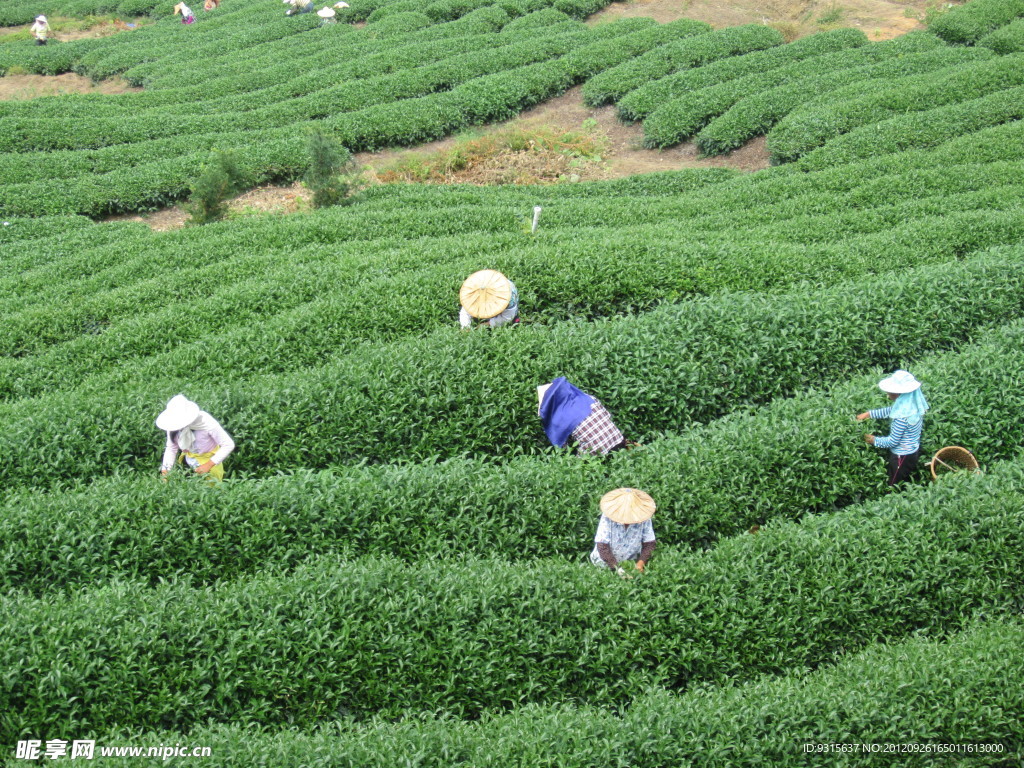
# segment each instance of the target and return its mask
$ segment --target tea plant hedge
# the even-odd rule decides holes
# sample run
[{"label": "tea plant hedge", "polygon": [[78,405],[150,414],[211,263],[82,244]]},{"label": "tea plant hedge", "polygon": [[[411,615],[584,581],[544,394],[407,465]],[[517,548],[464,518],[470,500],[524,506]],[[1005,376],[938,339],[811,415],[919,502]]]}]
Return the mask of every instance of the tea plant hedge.
[{"label": "tea plant hedge", "polygon": [[[889,62],[806,77],[739,100],[727,112],[711,121],[697,136],[695,143],[704,155],[721,154],[736,149],[755,136],[771,133],[772,146],[784,145],[783,127],[775,125],[781,120],[791,120],[793,124],[800,124],[801,117],[787,117],[796,109],[806,121],[808,111],[820,118],[821,113],[809,107],[803,111],[797,108],[809,102],[823,103],[828,99],[836,99],[835,109],[849,115],[854,112],[854,105],[864,100],[850,100],[844,87],[855,83],[858,90],[870,95],[883,87],[888,90],[890,80],[894,78],[903,83],[911,73],[938,70],[937,77],[951,65],[968,64],[984,57],[971,50],[939,49],[917,54],[911,54]],[[858,118],[868,122],[873,121],[871,115],[861,113]],[[819,120],[826,124],[827,118]],[[830,130],[841,130],[830,126]]]},{"label": "tea plant hedge", "polygon": [[[1003,766],[1024,756],[1019,662],[1024,474],[1020,384],[1024,375],[1023,96],[1008,7],[977,0],[938,19],[974,31],[954,46],[927,31],[876,44],[855,30],[832,30],[783,45],[773,29],[631,19],[583,24],[605,0],[352,0],[333,26],[256,0],[231,0],[188,27],[148,0],[72,0],[41,5],[10,0],[0,20],[43,12],[152,13],[148,24],[130,33],[38,47],[25,40],[0,44],[0,70],[122,76],[142,92],[59,96],[0,104],[0,632],[0,736],[6,741],[64,738],[213,745],[216,765],[792,765],[821,764],[802,744],[840,740],[990,743],[1005,751],[970,755],[972,764]],[[761,134],[798,137],[784,164],[753,173],[717,167],[547,187],[377,184],[341,207],[282,216],[251,216],[158,234],[136,220],[94,223],[85,218],[157,207],[185,197],[210,153],[233,149],[246,185],[295,178],[305,170],[307,132],[321,130],[352,152],[417,142],[516,114],[572,87],[591,103],[611,103],[650,136],[697,135],[701,152],[726,152]],[[898,492],[886,486],[885,455],[862,440],[889,427],[853,415],[886,404],[876,382],[899,366],[919,376],[930,404],[921,445],[923,462],[944,444],[970,447],[985,473],[930,480],[924,467]],[[601,459],[549,447],[540,427],[533,388],[562,374],[600,398],[636,447]],[[644,575],[627,581],[588,563],[602,494],[626,485],[653,495],[658,551]],[[182,391],[219,419],[238,442],[219,485],[183,469],[158,477],[164,435],[152,422],[165,401]],[[457,329],[458,286],[469,272],[497,267],[518,282],[523,323],[494,331]],[[829,754],[830,765],[891,764],[890,756]],[[966,755],[906,755],[906,765],[961,764]]]},{"label": "tea plant hedge", "polygon": [[[630,709],[620,715],[598,704],[575,707],[528,705],[508,714],[492,714],[471,722],[436,716],[393,723],[377,719],[357,727],[342,719],[313,731],[256,735],[237,726],[209,726],[192,730],[193,742],[211,746],[222,765],[243,768],[263,760],[277,764],[317,761],[347,768],[392,767],[395,754],[417,754],[423,768],[446,768],[454,757],[481,768],[532,768],[555,753],[565,768],[585,768],[598,764],[626,764],[643,768],[694,763],[711,766],[811,765],[821,753],[802,753],[803,744],[831,744],[837,733],[848,734],[859,744],[885,746],[913,734],[927,735],[936,744],[963,744],[961,756],[975,766],[1002,766],[1019,741],[1015,714],[1024,704],[1020,648],[1024,635],[1019,620],[1001,619],[988,622],[977,621],[951,635],[879,644],[840,659],[835,665],[779,678],[767,677],[719,690],[696,690],[681,694],[655,689],[638,695]],[[828,763],[837,766],[887,765],[892,759],[885,754],[850,750],[829,754]],[[169,744],[179,737],[172,733],[156,732],[134,737],[140,743]],[[934,764],[937,752],[904,755],[900,762],[909,766]],[[125,734],[116,732],[103,743],[130,743]],[[954,699],[956,708],[944,706]]]},{"label": "tea plant hedge", "polygon": [[[647,687],[684,690],[696,683],[747,680],[788,667],[817,667],[843,653],[911,632],[942,634],[966,629],[973,614],[1010,617],[1022,598],[1018,575],[1024,564],[1024,476],[1018,463],[986,478],[889,499],[722,542],[710,553],[662,552],[645,578],[627,582],[587,564],[542,561],[530,569],[495,558],[408,565],[386,558],[343,560],[317,556],[286,575],[269,571],[246,580],[195,590],[186,577],[149,589],[130,579],[45,599],[5,594],[0,653],[9,680],[0,731],[9,742],[25,731],[108,730],[124,722],[140,729],[189,729],[204,722],[247,721],[304,727],[324,718],[401,717],[412,709],[464,716],[526,704],[624,704]],[[45,669],[60,682],[60,699],[33,683],[33,671]],[[952,567],[958,575],[955,588],[940,588]]]},{"label": "tea plant hedge", "polygon": [[841,91],[836,96],[839,103],[829,103],[822,99],[803,108],[789,116],[773,129],[768,140],[768,149],[776,163],[793,161],[836,136],[846,133],[862,125],[879,123],[889,118],[961,103],[1020,86],[1024,81],[1024,56],[1007,56],[975,64],[941,69],[921,75],[913,75],[875,84],[855,84],[853,98]]},{"label": "tea plant hedge", "polygon": [[[825,395],[778,388],[775,401],[753,412],[724,416],[686,434],[662,436],[608,464],[564,455],[512,458],[499,470],[481,458],[399,467],[336,467],[329,472],[234,483],[216,490],[178,477],[167,487],[156,480],[154,455],[147,480],[123,475],[63,497],[24,491],[7,499],[13,512],[3,524],[2,584],[41,593],[54,584],[71,586],[121,575],[158,581],[186,569],[198,581],[236,578],[269,562],[292,565],[303,559],[307,551],[388,555],[414,561],[450,544],[466,555],[495,552],[516,560],[556,556],[577,559],[589,538],[601,489],[621,485],[647,487],[660,503],[659,534],[677,545],[701,547],[765,521],[877,497],[885,491],[883,462],[858,439],[871,425],[853,424],[852,415],[871,406],[877,379],[866,375]],[[927,357],[928,346],[910,353],[889,347],[889,353],[927,382],[926,392],[934,407],[925,432],[925,457],[946,444],[968,444],[986,464],[1014,455],[1024,437],[1015,415],[1020,398],[1005,396],[1019,364],[1020,321],[1002,330],[974,334],[982,346]],[[694,388],[723,389],[723,383],[698,372],[707,361],[693,356],[687,378]],[[968,372],[982,393],[969,398],[957,390],[957,381]],[[817,387],[821,375],[807,368],[802,383]],[[991,432],[976,433],[972,424],[983,413]],[[206,532],[200,540],[186,534],[195,525]],[[764,469],[760,475],[743,470],[751,462]],[[161,550],[160,541],[176,542]]]},{"label": "tea plant hedge", "polygon": [[1024,3],[1019,0],[973,0],[970,2],[942,13],[929,25],[929,30],[949,43],[970,45],[976,43],[990,32],[1011,22],[1018,17],[1024,16]]},{"label": "tea plant hedge", "polygon": [[[746,25],[707,33],[685,41],[663,45],[643,55],[593,77],[583,87],[584,102],[591,106],[598,106],[615,101],[649,80],[658,78],[673,71],[700,66],[726,57],[740,55],[780,45],[783,41],[780,33],[773,29],[762,25]],[[858,38],[852,30],[844,38],[852,42]]]},{"label": "tea plant hedge", "polygon": [[812,73],[817,74],[880,63],[934,48],[937,44],[928,36],[909,36],[889,41],[830,53],[737,78],[695,91],[685,90],[684,95],[664,101],[645,118],[644,125],[644,144],[649,147],[664,147],[673,145],[695,134],[712,119],[724,113],[742,98],[806,77]]},{"label": "tea plant hedge", "polygon": [[979,40],[978,45],[986,47],[1000,54],[1024,53],[1024,18],[1014,21],[996,30]]},{"label": "tea plant hedge", "polygon": [[1024,88],[1018,87],[947,106],[890,118],[874,125],[863,126],[828,142],[823,146],[803,156],[799,162],[806,169],[818,169],[880,154],[899,152],[907,149],[932,147],[972,132],[1024,118]]}]

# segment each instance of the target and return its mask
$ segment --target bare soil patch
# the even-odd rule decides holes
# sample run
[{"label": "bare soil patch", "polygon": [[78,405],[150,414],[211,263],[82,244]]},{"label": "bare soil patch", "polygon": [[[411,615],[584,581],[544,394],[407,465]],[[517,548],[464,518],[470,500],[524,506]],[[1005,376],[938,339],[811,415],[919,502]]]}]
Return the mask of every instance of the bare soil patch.
[{"label": "bare soil patch", "polygon": [[[617,119],[615,106],[592,108],[583,103],[580,86],[525,112],[513,120],[475,131],[474,135],[481,136],[513,129],[527,133],[531,131],[582,132],[592,136],[604,147],[599,160],[572,157],[557,153],[534,151],[504,152],[484,164],[450,173],[443,183],[470,183],[479,184],[549,182],[568,179],[573,181],[617,178],[636,174],[685,168],[729,167],[748,172],[767,168],[770,162],[761,137],[730,154],[711,158],[700,158],[693,142],[662,150],[642,148],[642,125],[625,125]],[[439,155],[453,152],[463,139],[451,137],[405,150],[399,149],[357,154],[354,158],[360,167],[369,167],[372,176],[389,180],[388,170],[398,166],[430,161]]]},{"label": "bare soil patch", "polygon": [[[543,132],[586,133],[602,148],[600,157],[590,159],[533,149],[497,152],[476,165],[448,173],[439,183],[462,183],[484,185],[519,183],[545,183],[605,180],[645,173],[691,168],[727,167],[746,172],[761,170],[770,166],[763,136],[730,154],[701,159],[693,142],[662,150],[641,148],[642,129],[640,125],[625,125],[618,120],[613,106],[590,108],[582,102],[581,89],[577,87],[504,123],[488,126],[474,132],[474,136],[485,136],[515,129],[527,134],[531,131]],[[389,170],[405,164],[433,161],[455,150],[466,137],[455,136],[428,143],[411,149],[394,149],[371,153],[357,153],[354,157],[357,166],[364,170],[364,179],[371,184],[394,179]],[[233,200],[229,206],[229,218],[263,214],[286,214],[309,209],[312,195],[299,181],[287,186],[267,185],[249,191]],[[107,220],[144,222],[155,231],[178,229],[188,221],[190,215],[181,205],[151,213],[113,216]]]},{"label": "bare soil patch", "polygon": [[[309,209],[312,195],[299,181],[287,186],[267,185],[255,188],[237,197],[230,202],[228,218],[241,218],[247,216],[265,214],[286,214]],[[145,223],[154,231],[167,231],[181,228],[189,221],[190,213],[181,205],[150,213],[109,216],[106,221],[131,221]]]},{"label": "bare soil patch", "polygon": [[132,87],[119,76],[95,84],[88,78],[72,73],[53,76],[37,75],[8,75],[0,78],[0,100],[18,100],[31,99],[45,96],[84,93],[116,94],[141,91],[143,89]]}]

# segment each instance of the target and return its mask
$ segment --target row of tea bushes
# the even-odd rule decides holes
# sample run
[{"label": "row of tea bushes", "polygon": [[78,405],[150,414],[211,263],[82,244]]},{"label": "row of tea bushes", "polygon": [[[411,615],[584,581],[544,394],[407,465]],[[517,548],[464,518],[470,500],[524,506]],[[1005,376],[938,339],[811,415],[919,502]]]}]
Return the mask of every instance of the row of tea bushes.
[{"label": "row of tea bushes", "polygon": [[[691,71],[678,72],[644,84],[624,96],[618,101],[617,108],[620,119],[627,122],[634,122],[645,118],[665,101],[684,95],[688,92],[710,87],[737,78],[765,72],[803,60],[807,60],[850,47],[858,47],[866,44],[868,40],[849,36],[849,30],[838,30],[809,36],[785,45],[718,61]],[[931,36],[934,48],[941,46],[941,41]],[[912,33],[906,37],[913,38],[922,36]]]},{"label": "row of tea bushes", "polygon": [[929,26],[930,31],[951,43],[968,45],[976,43],[987,34],[1000,27],[1008,24],[1018,17],[1024,16],[1024,2],[1020,0],[973,0],[939,15]]},{"label": "row of tea bushes", "polygon": [[840,136],[802,157],[799,162],[802,168],[812,170],[848,163],[861,159],[918,148],[929,148],[970,133],[1024,118],[1024,87],[1017,87],[991,94],[984,97],[950,105],[890,118],[879,123],[863,126]]},{"label": "row of tea bushes", "polygon": [[[582,87],[584,102],[590,106],[598,106],[616,101],[626,94],[647,82],[678,70],[704,66],[715,61],[781,45],[783,41],[780,33],[770,27],[752,24],[712,31],[694,38],[666,44],[632,60],[619,65],[592,78]],[[842,30],[843,34],[835,34],[822,41],[822,50],[838,49],[859,44],[865,39],[862,33],[852,30]]]},{"label": "row of tea bushes", "polygon": [[[755,136],[767,134],[773,146],[778,146],[785,141],[779,134],[784,130],[782,126],[772,130],[778,121],[803,127],[807,121],[805,115],[820,103],[850,112],[851,100],[847,86],[853,84],[866,95],[889,89],[889,80],[907,81],[905,76],[918,72],[941,71],[936,77],[959,73],[959,69],[940,70],[954,63],[973,62],[973,53],[940,48],[934,51],[915,54],[890,62],[809,76],[741,99],[726,112],[706,125],[696,138],[697,147],[705,155],[723,154],[739,147]],[[864,115],[863,122],[870,122],[874,116]],[[800,117],[790,114],[799,111]]]},{"label": "row of tea bushes", "polygon": [[[939,634],[964,629],[973,615],[1015,615],[1023,596],[1019,578],[1024,562],[1024,471],[1016,462],[990,475],[908,494],[732,539],[703,554],[663,549],[643,578],[627,581],[592,566],[546,560],[527,565],[458,556],[411,565],[385,558],[314,558],[285,575],[271,569],[246,579],[197,589],[186,576],[149,589],[134,579],[40,599],[11,592],[0,598],[0,660],[7,674],[0,734],[9,743],[28,733],[103,731],[127,724],[136,729],[189,729],[206,722],[240,722],[307,727],[324,719],[394,717],[420,710],[465,717],[531,703],[624,705],[651,686],[682,690],[696,683],[750,680],[780,670],[818,666],[882,640],[897,640],[912,632]],[[49,685],[37,683],[42,669]]]},{"label": "row of tea bushes", "polygon": [[[712,120],[727,112],[741,99],[811,76],[891,62],[890,76],[904,70],[904,61],[915,53],[923,53],[936,47],[935,38],[925,35],[904,37],[825,55],[753,75],[749,75],[686,94],[665,102],[651,113],[644,121],[644,144],[650,147],[664,147],[673,145],[697,133]],[[948,51],[947,65],[962,64],[995,57],[988,49]],[[921,66],[942,67],[943,57],[924,59]],[[914,73],[913,65],[916,60],[911,59],[909,71]]]},{"label": "row of tea bushes", "polygon": [[[457,459],[439,463],[339,467],[323,472],[294,471],[282,476],[230,481],[213,489],[195,477],[174,475],[168,485],[156,480],[156,455],[145,476],[121,474],[69,492],[10,491],[5,500],[11,515],[0,524],[0,584],[41,596],[56,588],[84,586],[118,578],[142,579],[154,585],[186,571],[198,584],[239,578],[270,564],[290,570],[314,552],[340,557],[387,556],[415,562],[452,549],[465,556],[499,555],[514,562],[553,557],[579,560],[589,548],[601,495],[609,488],[625,486],[646,488],[658,501],[658,538],[677,547],[705,547],[767,521],[797,517],[887,495],[882,458],[865,446],[860,435],[872,426],[853,423],[852,415],[872,404],[877,377],[862,376],[827,393],[803,392],[752,411],[734,414],[684,435],[664,437],[606,462],[557,453],[541,457],[515,456],[500,466],[484,459]],[[1019,453],[1024,438],[1018,418],[1019,398],[1005,398],[1022,356],[1008,344],[1019,343],[1022,326],[1018,323],[965,351],[915,359],[913,369],[925,382],[934,413],[928,417],[923,456],[948,443],[972,446],[987,469]],[[961,381],[990,365],[1008,368],[969,379],[982,393],[964,398]],[[980,418],[990,427],[985,433],[976,432]]]},{"label": "row of tea bushes", "polygon": [[890,118],[957,104],[1024,85],[1024,55],[1000,57],[990,61],[952,67],[922,74],[906,76],[875,83],[856,83],[829,96],[809,104],[787,116],[769,134],[767,146],[774,163],[791,162],[833,138],[865,125],[878,123]]},{"label": "row of tea bushes", "polygon": [[[590,768],[595,765],[626,765],[642,768],[699,765],[709,768],[748,768],[829,765],[837,768],[892,765],[895,759],[908,768],[933,765],[942,760],[979,767],[1008,765],[1024,736],[1017,713],[1024,709],[1023,628],[1018,619],[978,619],[959,633],[875,645],[813,671],[762,677],[744,684],[697,689],[680,695],[659,689],[640,693],[621,716],[598,703],[580,707],[528,705],[506,713],[489,713],[473,723],[437,716],[390,722],[381,719],[357,726],[345,720],[319,725],[315,731],[280,730],[258,734],[237,725],[200,727],[190,732],[189,743],[208,745],[224,768],[249,768],[255,765],[320,765],[341,768],[393,768],[396,755],[416,755],[419,768],[447,768],[456,762],[481,768],[531,768],[550,763],[565,768]],[[164,732],[126,734],[123,730],[103,739],[102,743],[181,744],[182,735]],[[838,733],[852,740],[847,749],[819,753],[835,744]],[[925,739],[915,752],[898,752],[909,738]],[[165,765],[161,760],[135,760],[141,766]]]},{"label": "row of tea bushes", "polygon": [[[779,289],[803,280],[832,282],[878,271],[876,248],[885,247],[889,269],[948,260],[950,248],[968,248],[958,228],[972,224],[985,241],[970,243],[970,249],[1018,239],[1024,230],[1024,219],[990,210],[1012,204],[1001,189],[843,215],[804,217],[753,231],[738,240],[702,232],[698,243],[679,242],[671,226],[630,228],[637,238],[626,247],[619,242],[622,232],[605,229],[547,235],[524,245],[518,237],[478,237],[436,242],[412,258],[358,246],[326,253],[323,247],[264,253],[194,270],[182,269],[77,302],[74,311],[43,311],[33,307],[8,315],[4,342],[18,355],[0,362],[0,399],[31,397],[88,384],[89,389],[120,388],[136,381],[224,379],[225,369],[235,379],[320,365],[325,357],[353,351],[367,342],[386,342],[453,326],[457,303],[454,292],[461,279],[478,267],[484,252],[490,265],[520,280],[529,324],[547,325],[566,319],[593,319],[646,310],[681,298],[742,289]],[[62,289],[25,299],[52,305],[57,294],[65,301],[73,295]],[[110,271],[82,283],[82,292],[111,280]],[[382,294],[396,297],[382,311],[368,312]],[[209,327],[219,328],[216,353],[204,339]],[[387,266],[387,275],[378,274],[362,260],[375,258]],[[763,271],[754,275],[747,268],[752,258],[761,258]],[[322,296],[323,284],[345,285],[345,289]],[[915,224],[891,228],[910,214],[917,214]],[[609,263],[606,254],[611,248],[625,263]],[[951,204],[962,210],[952,218],[941,215]],[[177,298],[160,301],[169,291],[180,292]],[[131,261],[117,271],[131,274]],[[855,236],[862,229],[874,234]]]},{"label": "row of tea bushes", "polygon": [[[230,375],[190,387],[189,394],[222,420],[241,446],[232,460],[235,470],[262,474],[296,467],[319,468],[343,463],[460,456],[464,454],[507,455],[541,446],[534,387],[563,374],[603,400],[627,434],[637,437],[681,429],[800,390],[809,381],[825,382],[837,371],[872,365],[895,367],[926,350],[957,346],[981,324],[1019,313],[1020,292],[1012,273],[1017,258],[1011,253],[967,267],[925,270],[912,292],[907,281],[878,278],[824,293],[797,293],[790,297],[723,297],[661,308],[638,318],[541,328],[521,328],[494,335],[439,332],[424,339],[360,348],[319,368],[231,380]],[[18,458],[1,466],[0,475],[10,485],[40,485],[91,478],[131,467],[148,468],[155,464],[160,442],[152,425],[153,409],[180,389],[180,377],[163,379],[156,372],[122,386],[99,386],[4,404],[0,410],[13,426],[0,436],[0,447]],[[905,295],[917,318],[943,318],[941,335],[934,322],[880,332],[874,324],[852,325],[848,317],[869,315],[881,295]],[[962,280],[975,272],[976,295],[962,297]],[[39,419],[15,418],[29,410]]]}]

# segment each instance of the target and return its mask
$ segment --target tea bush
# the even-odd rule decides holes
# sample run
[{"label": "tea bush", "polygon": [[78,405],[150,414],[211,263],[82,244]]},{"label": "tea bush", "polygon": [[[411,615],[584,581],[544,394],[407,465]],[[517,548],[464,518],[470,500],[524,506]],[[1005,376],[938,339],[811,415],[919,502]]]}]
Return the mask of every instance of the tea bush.
[{"label": "tea bush", "polygon": [[[697,683],[749,680],[785,668],[817,667],[848,652],[913,632],[939,634],[966,629],[972,615],[1011,616],[1022,598],[1018,575],[1024,564],[1024,475],[1019,462],[980,480],[973,478],[792,524],[768,526],[757,536],[737,537],[704,554],[664,550],[643,578],[625,582],[590,565],[544,561],[532,567],[477,557],[409,565],[386,558],[314,558],[285,575],[269,571],[242,581],[195,589],[186,577],[149,589],[131,579],[40,600],[12,592],[0,598],[3,609],[0,657],[9,677],[0,731],[8,742],[27,732],[108,730],[126,722],[138,729],[189,729],[202,723],[236,721],[307,727],[324,718],[398,717],[415,710],[469,717],[525,704],[624,704],[651,686],[683,690]],[[60,697],[34,683],[35,671],[44,669],[60,681]],[[958,574],[955,585],[946,584],[951,568]]]},{"label": "tea bush", "polygon": [[[273,764],[323,763],[348,768],[391,768],[395,754],[417,754],[422,768],[448,768],[453,758],[481,768],[532,768],[556,754],[561,767],[584,768],[598,764],[621,764],[647,768],[694,763],[719,767],[810,764],[798,745],[829,743],[836,733],[849,733],[865,744],[899,743],[906,735],[927,733],[940,742],[969,749],[981,744],[992,745],[989,751],[968,753],[971,766],[1002,766],[1019,738],[1015,714],[1024,704],[1021,657],[1017,651],[1024,638],[1019,621],[1000,619],[972,622],[964,631],[940,638],[914,637],[904,642],[879,644],[811,672],[764,678],[715,690],[699,689],[680,694],[662,690],[644,691],[621,716],[603,706],[527,705],[507,714],[490,714],[471,722],[436,716],[389,722],[379,719],[354,727],[347,719],[321,725],[314,731],[289,730],[257,735],[239,726],[206,726],[191,731],[192,743],[210,745],[220,765],[245,768],[263,759]],[[891,758],[876,759],[862,752],[838,751],[828,757],[830,766],[886,765]],[[177,734],[158,732],[135,736],[134,743],[170,744],[181,738]],[[904,755],[900,762],[911,767],[934,764],[936,752]],[[125,734],[116,732],[102,743],[126,743]],[[957,707],[943,706],[954,699]]]},{"label": "tea bush", "polygon": [[834,95],[835,102],[820,100],[805,107],[790,115],[772,130],[767,145],[774,163],[790,162],[837,136],[863,125],[876,124],[890,118],[961,103],[1024,85],[1024,56],[1007,56],[979,63],[950,67],[925,74],[902,77],[883,83],[853,85],[853,93],[840,91]]},{"label": "tea bush", "polygon": [[[625,62],[590,79],[583,87],[584,102],[592,107],[616,101],[629,92],[649,81],[679,70],[702,66],[717,60],[777,46],[782,44],[781,34],[769,27],[754,24],[714,31],[708,31],[693,38],[663,45],[631,61]],[[858,38],[858,34],[850,29],[844,39],[853,44]]]},{"label": "tea bush", "polygon": [[949,43],[970,45],[976,43],[990,32],[1011,22],[1018,17],[1024,16],[1024,2],[1020,0],[972,0],[972,2],[952,9],[938,16],[929,26],[929,30]]},{"label": "tea bush", "polygon": [[694,91],[687,88],[679,97],[663,99],[659,106],[648,114],[644,122],[644,144],[649,147],[671,146],[695,134],[714,118],[724,113],[741,99],[808,76],[874,64],[935,48],[937,44],[931,36],[910,36],[822,55],[736,78]]}]

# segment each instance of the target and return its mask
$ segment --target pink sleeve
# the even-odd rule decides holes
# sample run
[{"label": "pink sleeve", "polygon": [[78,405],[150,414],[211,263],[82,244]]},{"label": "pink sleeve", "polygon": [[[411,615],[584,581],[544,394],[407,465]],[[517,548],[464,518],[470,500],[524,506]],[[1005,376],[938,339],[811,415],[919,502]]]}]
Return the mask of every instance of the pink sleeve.
[{"label": "pink sleeve", "polygon": [[161,471],[166,472],[173,468],[173,464],[179,452],[179,448],[174,440],[172,440],[170,432],[167,432],[167,437],[163,459],[161,465]]},{"label": "pink sleeve", "polygon": [[218,449],[210,459],[214,464],[220,464],[235,449],[235,444],[232,438],[223,428],[218,422],[215,428],[210,431],[217,445]]}]

